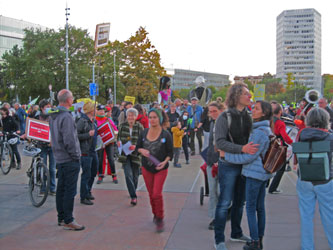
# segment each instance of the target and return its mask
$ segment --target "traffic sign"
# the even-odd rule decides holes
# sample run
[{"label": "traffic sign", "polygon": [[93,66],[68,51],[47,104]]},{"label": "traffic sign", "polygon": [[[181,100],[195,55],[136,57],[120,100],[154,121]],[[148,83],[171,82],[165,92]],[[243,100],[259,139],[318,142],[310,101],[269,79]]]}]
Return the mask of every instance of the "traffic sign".
[{"label": "traffic sign", "polygon": [[99,95],[99,91],[98,84],[94,83],[89,83],[89,86],[90,96],[97,96]]}]

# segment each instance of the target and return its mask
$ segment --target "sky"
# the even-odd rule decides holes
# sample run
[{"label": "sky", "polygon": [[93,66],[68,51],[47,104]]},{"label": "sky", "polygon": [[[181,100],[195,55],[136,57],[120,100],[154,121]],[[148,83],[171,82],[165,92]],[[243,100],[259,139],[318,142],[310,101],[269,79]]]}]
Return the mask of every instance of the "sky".
[{"label": "sky", "polygon": [[110,40],[125,41],[137,31],[140,26],[145,27],[149,34],[149,38],[161,55],[161,62],[164,67],[195,70],[230,75],[231,80],[234,76],[261,75],[268,72],[276,74],[276,17],[284,10],[295,9],[314,8],[321,14],[322,30],[322,73],[333,73],[333,34],[332,30],[333,18],[330,1],[324,0],[275,0],[207,0],[203,1],[193,0],[96,0],[92,1],[80,0],[0,0],[0,15],[39,24],[56,30],[65,26],[66,19],[65,15],[66,1],[70,10],[69,23],[76,27],[87,29],[94,38],[96,23],[111,22]]}]

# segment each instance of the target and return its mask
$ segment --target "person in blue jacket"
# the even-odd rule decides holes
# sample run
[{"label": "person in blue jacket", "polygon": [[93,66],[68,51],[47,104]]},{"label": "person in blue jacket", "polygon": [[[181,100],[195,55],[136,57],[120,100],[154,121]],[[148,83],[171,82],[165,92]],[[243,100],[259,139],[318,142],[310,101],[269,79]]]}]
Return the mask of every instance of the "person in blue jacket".
[{"label": "person in blue jacket", "polygon": [[257,101],[252,111],[253,129],[248,140],[255,144],[259,144],[260,146],[258,150],[255,154],[233,154],[220,151],[220,156],[225,158],[226,161],[235,164],[243,164],[242,174],[246,179],[246,186],[245,190],[246,200],[246,207],[249,229],[250,231],[251,241],[247,242],[243,249],[248,250],[257,250],[262,249],[262,240],[264,235],[265,225],[265,203],[264,205],[266,189],[265,189],[267,181],[272,177],[272,174],[268,173],[263,167],[262,159],[265,155],[270,143],[269,137],[272,133],[271,129],[272,111],[270,103],[263,101]]}]

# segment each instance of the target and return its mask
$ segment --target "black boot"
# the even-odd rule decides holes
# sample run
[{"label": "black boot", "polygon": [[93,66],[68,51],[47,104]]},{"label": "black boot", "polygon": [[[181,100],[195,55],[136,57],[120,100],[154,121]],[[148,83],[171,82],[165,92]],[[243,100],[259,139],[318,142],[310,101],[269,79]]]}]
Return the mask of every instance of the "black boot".
[{"label": "black boot", "polygon": [[248,242],[244,245],[243,249],[246,250],[260,250],[260,245],[259,241],[255,241],[253,240]]},{"label": "black boot", "polygon": [[263,249],[263,237],[261,237],[263,236],[259,237],[259,243],[260,249]]}]

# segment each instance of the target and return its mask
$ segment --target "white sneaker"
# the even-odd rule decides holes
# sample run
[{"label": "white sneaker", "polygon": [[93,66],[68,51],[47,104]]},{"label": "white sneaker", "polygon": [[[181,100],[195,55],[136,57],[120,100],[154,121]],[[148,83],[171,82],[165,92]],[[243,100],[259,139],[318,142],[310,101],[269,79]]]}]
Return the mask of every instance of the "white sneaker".
[{"label": "white sneaker", "polygon": [[251,238],[245,235],[240,236],[242,237],[236,238],[231,237],[230,239],[231,241],[240,242],[245,242],[245,243],[252,240],[251,239]]},{"label": "white sneaker", "polygon": [[220,242],[220,243],[216,245],[215,243],[214,245],[216,250],[227,250],[227,249],[224,242]]}]

